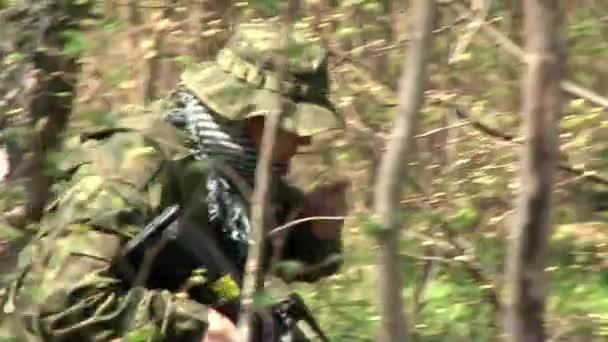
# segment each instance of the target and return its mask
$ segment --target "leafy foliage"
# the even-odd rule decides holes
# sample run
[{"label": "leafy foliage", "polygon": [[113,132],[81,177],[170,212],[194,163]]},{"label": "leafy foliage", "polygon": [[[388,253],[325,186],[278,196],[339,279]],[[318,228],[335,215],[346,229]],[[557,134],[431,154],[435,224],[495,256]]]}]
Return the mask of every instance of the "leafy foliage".
[{"label": "leafy foliage", "polygon": [[[521,65],[493,43],[477,34],[455,64],[449,61],[455,43],[471,28],[446,7],[436,27],[448,27],[435,35],[430,85],[423,114],[414,170],[416,186],[408,185],[402,204],[402,270],[407,285],[402,292],[414,321],[410,322],[420,341],[493,341],[498,339],[494,309],[485,296],[490,291],[501,294],[505,239],[508,231],[516,184],[517,145],[491,137],[449,115],[453,104],[468,108],[472,118],[510,135],[518,135],[519,119]],[[389,1],[343,0],[318,2],[328,5],[324,12],[310,10],[301,16],[319,19],[342,54],[331,66],[335,101],[348,123],[346,131],[334,139],[333,158],[326,158],[327,146],[321,141],[310,148],[314,153],[300,156],[293,167],[294,181],[305,186],[340,173],[348,175],[356,185],[351,197],[351,212],[344,233],[345,261],[340,273],[315,285],[296,285],[332,339],[339,341],[376,341],[380,318],[377,303],[374,235],[379,233],[378,218],[370,216],[370,190],[380,148],[376,141],[385,141],[396,108],[386,103],[394,95],[405,43],[397,35],[395,12]],[[117,6],[105,10],[104,19],[86,32],[68,30],[61,35],[67,42],[64,54],[82,55],[83,69],[67,138],[79,135],[84,126],[111,125],[111,113],[116,113],[126,104],[142,104],[149,100],[144,90],[152,81],[164,96],[178,82],[180,70],[196,62],[211,58],[224,39],[225,19],[256,16],[267,17],[277,13],[281,1],[259,0],[241,4],[201,24],[200,13],[183,0],[167,10],[153,2],[142,1],[139,7]],[[561,340],[603,340],[608,334],[608,202],[606,186],[587,184],[583,178],[560,173],[556,195],[551,261],[547,272],[550,277],[547,323],[551,335],[561,334]],[[595,1],[596,5],[574,7],[568,19],[569,77],[601,94],[608,93],[608,66],[602,57],[608,55],[607,1]],[[608,175],[608,121],[605,109],[585,100],[564,97],[569,106],[561,118],[561,149],[570,164]],[[520,13],[503,0],[489,11],[490,23],[517,42],[521,40],[518,23]],[[23,196],[16,186],[1,193],[0,208],[5,212]],[[471,260],[479,262],[490,275],[492,283],[483,283],[471,276]],[[456,250],[443,226],[447,225],[474,250]],[[0,240],[19,238],[21,232],[0,223]],[[46,164],[51,175],[59,177],[56,165],[67,156],[49,155]],[[2,66],[16,63],[27,57],[14,53],[2,56]],[[127,341],[146,341],[153,331],[143,330],[127,337]],[[276,301],[267,293],[255,299],[260,306]],[[217,35],[201,36],[201,30],[219,30]],[[283,264],[284,272],[294,272],[299,266]],[[0,8],[12,6],[13,1],[3,1]],[[221,1],[210,1],[221,11]],[[61,181],[54,186],[60,192]]]}]

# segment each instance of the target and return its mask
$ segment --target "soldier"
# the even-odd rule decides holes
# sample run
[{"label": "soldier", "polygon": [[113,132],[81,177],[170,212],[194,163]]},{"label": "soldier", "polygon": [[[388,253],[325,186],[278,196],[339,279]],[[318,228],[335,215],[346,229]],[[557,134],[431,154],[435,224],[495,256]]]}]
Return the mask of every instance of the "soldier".
[{"label": "soldier", "polygon": [[[89,130],[66,142],[65,158],[58,164],[65,176],[56,186],[57,194],[40,225],[37,238],[22,252],[18,276],[8,290],[4,305],[3,334],[9,333],[17,341],[115,341],[130,334],[148,332],[154,341],[201,341],[208,327],[207,314],[211,303],[196,301],[178,291],[145,287],[124,287],[108,267],[128,241],[165,208],[174,204],[181,205],[185,217],[207,233],[241,273],[246,260],[250,227],[248,195],[241,185],[251,188],[266,114],[274,107],[278,79],[270,59],[280,31],[270,23],[241,25],[214,61],[201,63],[184,73],[162,116],[154,109],[131,111],[119,117],[113,125]],[[271,201],[276,224],[307,216],[343,215],[345,211],[344,192],[348,182],[337,182],[305,194],[285,182],[283,178],[298,147],[309,143],[314,134],[340,126],[327,96],[329,84],[325,51],[301,28],[294,31],[286,50],[288,74],[281,90],[285,105],[272,162]],[[308,221],[290,229],[287,234],[281,260],[296,261],[305,266],[289,273],[287,280],[312,282],[336,272],[340,264],[334,257],[341,254],[341,221]],[[220,287],[216,297],[234,297],[235,293]]]}]

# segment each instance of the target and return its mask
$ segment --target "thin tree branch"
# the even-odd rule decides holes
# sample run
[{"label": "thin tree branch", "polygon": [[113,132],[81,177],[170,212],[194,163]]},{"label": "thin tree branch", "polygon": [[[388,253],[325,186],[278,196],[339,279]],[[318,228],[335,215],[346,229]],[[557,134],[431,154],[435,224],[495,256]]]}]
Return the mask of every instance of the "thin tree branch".
[{"label": "thin tree branch", "polygon": [[380,165],[374,199],[375,214],[378,218],[381,230],[377,236],[379,247],[378,254],[379,282],[378,288],[382,315],[383,337],[386,342],[402,342],[409,341],[411,337],[403,309],[401,269],[398,262],[399,248],[399,223],[397,211],[401,195],[401,184],[403,173],[407,172],[405,162],[413,148],[415,134],[418,124],[425,88],[428,57],[431,45],[433,25],[437,9],[435,0],[418,0],[413,2],[413,39],[403,63],[403,69],[399,87],[399,115],[395,121],[391,138]]},{"label": "thin tree branch", "polygon": [[[400,40],[393,44],[377,48],[372,50],[372,56],[383,53],[393,50],[401,48],[411,41],[411,38],[408,38]],[[456,26],[464,22],[469,17],[465,16],[460,16],[452,22],[439,28],[433,30],[433,34],[438,35],[446,32],[452,29]],[[348,52],[350,55],[353,52]]]},{"label": "thin tree branch", "polygon": [[452,259],[444,257],[432,256],[424,255],[420,255],[408,252],[401,252],[400,255],[403,256],[412,258],[417,260],[426,261],[435,261],[444,263],[452,265],[460,263],[459,262],[459,261]]},{"label": "thin tree branch", "polygon": [[[517,58],[522,62],[525,62],[527,58],[523,49],[516,44],[500,31],[487,22],[481,25],[481,31],[493,42],[502,47],[507,52]],[[582,98],[602,107],[608,108],[608,98],[607,98],[569,80],[561,80],[561,86],[562,90],[576,97]],[[463,15],[472,16],[471,11],[464,5],[455,0],[449,3],[459,15]]]},{"label": "thin tree branch", "polygon": [[[252,197],[252,230],[244,274],[241,303],[238,325],[240,340],[251,342],[255,341],[255,330],[254,299],[263,289],[264,284],[263,263],[266,246],[266,225],[268,221],[267,217],[271,215],[266,212],[265,208],[268,201],[271,166],[273,151],[277,132],[284,105],[281,95],[283,79],[285,79],[287,68],[285,55],[275,56],[274,62],[278,70],[279,78],[275,108],[266,116],[261,146],[260,158],[256,167],[254,191]],[[278,45],[279,51],[284,51],[287,44],[287,40],[299,6],[299,0],[289,0],[286,7],[285,19],[281,24],[281,33]]]},{"label": "thin tree branch", "polygon": [[[470,115],[462,108],[455,109],[455,114],[460,118],[470,123],[470,125],[479,131],[491,137],[507,142],[518,144],[524,143],[514,135],[512,135],[491,127],[481,122],[470,117]],[[594,182],[599,184],[608,185],[608,177],[604,176],[593,170],[587,170],[583,167],[575,167],[565,161],[560,161],[557,167],[561,170]]]},{"label": "thin tree branch", "polygon": [[246,262],[241,303],[241,313],[239,316],[239,334],[242,341],[254,342],[254,311],[253,302],[256,295],[263,290],[264,276],[262,272],[263,257],[267,240],[264,236],[264,232],[267,224],[265,206],[267,202],[270,177],[269,177],[272,154],[281,113],[281,105],[270,113],[266,118],[264,128],[260,158],[256,167],[255,184],[252,200],[252,230],[251,234],[247,260]]},{"label": "thin tree branch", "polygon": [[[449,58],[448,64],[452,64],[459,61],[481,26],[489,12],[491,5],[492,0],[486,0],[482,9],[479,14],[473,20],[469,25],[469,30],[463,35],[459,39],[453,52]],[[461,17],[465,17],[465,15],[461,15]]]},{"label": "thin tree branch", "polygon": [[419,134],[414,137],[419,138],[423,138],[443,132],[447,130],[458,128],[469,125],[470,123],[466,121],[442,127],[435,129]]},{"label": "thin tree branch", "polygon": [[421,272],[421,276],[414,290],[412,313],[412,324],[416,324],[420,313],[423,309],[426,303],[425,296],[426,291],[433,278],[436,273],[438,262],[444,262],[441,257],[437,256],[438,252],[438,247],[433,245],[424,247],[425,250],[424,261]]},{"label": "thin tree branch", "polygon": [[[452,228],[448,222],[440,218],[438,228],[444,232],[448,243],[457,253],[453,257],[466,255],[468,257],[458,259],[466,268],[471,277],[484,288],[484,296],[487,302],[493,306],[496,318],[495,321],[498,325],[499,318],[502,312],[503,306],[497,292],[493,290],[495,287],[495,278],[475,257],[475,250],[474,245],[470,244],[467,240],[459,238],[457,232]],[[426,200],[423,204],[427,210],[432,210],[436,209],[429,204],[431,197],[420,184],[410,177],[407,177],[408,184],[413,186],[417,192],[422,193]]]},{"label": "thin tree branch", "polygon": [[563,90],[571,94],[589,101],[605,108],[608,108],[608,98],[600,95],[571,81],[565,80],[561,82],[561,86]]},{"label": "thin tree branch", "polygon": [[294,220],[285,224],[275,228],[270,231],[267,236],[272,237],[279,233],[283,232],[288,229],[302,223],[312,221],[333,220],[338,221],[346,219],[344,216],[314,216],[312,217],[308,217]]}]

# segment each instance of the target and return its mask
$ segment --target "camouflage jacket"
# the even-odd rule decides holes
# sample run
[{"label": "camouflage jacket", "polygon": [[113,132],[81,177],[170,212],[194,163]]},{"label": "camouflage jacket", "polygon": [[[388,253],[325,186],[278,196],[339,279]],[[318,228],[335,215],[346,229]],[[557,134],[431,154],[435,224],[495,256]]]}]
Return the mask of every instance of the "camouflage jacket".
[{"label": "camouflage jacket", "polygon": [[[200,341],[206,330],[206,303],[199,303],[185,296],[165,290],[140,288],[125,289],[108,271],[109,262],[127,241],[167,205],[176,204],[195,208],[186,212],[203,229],[208,228],[204,180],[209,166],[190,157],[183,145],[183,133],[162,120],[156,110],[125,114],[115,125],[87,132],[66,141],[65,158],[58,163],[65,177],[56,184],[56,197],[40,225],[37,238],[20,255],[19,273],[7,292],[0,337],[9,336],[15,341],[118,341],[122,337],[134,337],[133,341]],[[310,229],[304,225],[289,232],[283,257],[311,264],[319,263],[332,253],[340,253],[340,241],[322,241],[315,238]],[[290,207],[297,207],[302,198],[301,192],[281,182],[272,185],[272,202],[285,202]],[[312,281],[336,271],[336,267],[329,267],[302,279]],[[287,218],[276,217],[279,224]]]}]

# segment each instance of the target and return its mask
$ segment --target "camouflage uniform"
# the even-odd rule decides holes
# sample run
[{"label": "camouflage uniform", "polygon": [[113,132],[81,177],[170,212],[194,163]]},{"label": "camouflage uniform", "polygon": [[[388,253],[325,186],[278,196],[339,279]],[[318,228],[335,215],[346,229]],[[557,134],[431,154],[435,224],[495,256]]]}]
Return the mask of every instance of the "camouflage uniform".
[{"label": "camouflage uniform", "polygon": [[[110,341],[129,334],[150,334],[136,340],[171,341],[200,341],[206,330],[207,303],[199,303],[182,294],[161,289],[135,288],[125,289],[108,270],[109,263],[125,243],[166,206],[176,203],[186,208],[185,215],[205,229],[221,244],[222,233],[209,228],[208,190],[204,182],[215,169],[208,159],[196,158],[188,147],[193,127],[182,129],[159,115],[155,108],[129,111],[111,125],[86,131],[78,137],[68,139],[60,166],[65,175],[55,186],[57,195],[40,225],[37,238],[20,255],[19,273],[9,289],[4,308],[2,331],[18,341]],[[214,62],[201,63],[183,74],[181,85],[219,116],[236,122],[255,115],[263,115],[272,109],[277,83],[276,75],[262,60],[270,55],[277,38],[277,30],[269,24],[242,25]],[[290,41],[288,77],[283,88],[286,105],[282,128],[305,137],[337,125],[333,110],[326,98],[327,76],[324,51],[307,37],[305,31],[298,29]],[[299,261],[309,265],[319,264],[330,255],[341,251],[340,241],[319,240],[304,223],[289,233],[283,259]],[[282,210],[275,212],[278,225],[286,220],[285,213],[298,206],[303,197],[301,192],[275,177],[271,189],[272,203]],[[303,274],[300,279],[308,282],[333,273],[338,269],[335,265],[319,269],[313,274]]]}]

